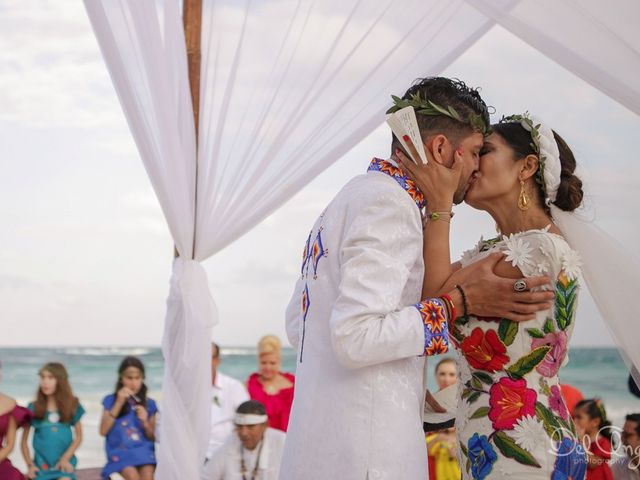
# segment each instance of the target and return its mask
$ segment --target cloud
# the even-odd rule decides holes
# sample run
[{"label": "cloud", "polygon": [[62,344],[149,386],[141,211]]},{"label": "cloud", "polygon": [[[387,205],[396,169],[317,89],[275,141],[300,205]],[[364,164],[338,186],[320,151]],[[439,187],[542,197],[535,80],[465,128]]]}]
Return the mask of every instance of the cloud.
[{"label": "cloud", "polygon": [[13,291],[22,289],[23,290],[30,290],[34,291],[41,290],[43,286],[39,283],[33,280],[23,276],[18,275],[6,274],[0,274],[0,291],[7,290]]},{"label": "cloud", "polygon": [[[3,344],[157,344],[161,338],[172,256],[172,241],[140,160],[80,2],[4,0],[0,5],[0,123],[0,139],[7,154],[0,158],[4,175],[0,179],[0,224],[4,225],[0,257],[0,302],[3,306]],[[483,94],[500,114],[529,110],[549,120],[569,142],[594,185],[594,198],[608,229],[631,246],[640,241],[639,223],[633,208],[640,169],[634,142],[640,119],[503,30],[495,28],[443,73],[483,86]],[[371,157],[388,155],[390,134],[382,125],[255,229],[205,263],[212,291],[220,311],[221,322],[215,330],[216,338],[226,345],[253,344],[263,333],[274,332],[284,337],[283,314],[297,277],[303,243],[318,214],[349,179],[365,170]],[[484,213],[460,206],[453,223],[453,254],[473,246],[479,237],[495,235],[493,221]],[[601,321],[586,301],[577,323],[575,342],[590,345],[609,337]]]},{"label": "cloud", "polygon": [[24,2],[12,0],[5,0],[0,22],[0,102],[3,107],[0,111],[0,122],[38,127],[57,127],[94,128],[119,125],[123,119],[112,86],[86,15],[82,2],[58,2],[52,1]]}]

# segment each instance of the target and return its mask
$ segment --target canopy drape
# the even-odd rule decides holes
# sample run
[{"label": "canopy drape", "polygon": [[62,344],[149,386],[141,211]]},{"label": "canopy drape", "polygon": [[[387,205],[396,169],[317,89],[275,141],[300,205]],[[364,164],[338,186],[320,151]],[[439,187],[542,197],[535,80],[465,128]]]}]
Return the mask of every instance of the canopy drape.
[{"label": "canopy drape", "polygon": [[85,5],[124,112],[179,253],[173,266],[162,347],[165,363],[161,408],[157,479],[197,479],[207,443],[209,407],[211,328],[218,320],[201,262],[244,234],[355,145],[381,122],[392,93],[402,93],[414,78],[441,71],[490,28],[494,22],[461,0],[394,0],[367,2],[360,0],[247,0],[234,2],[204,1],[203,17],[199,141],[197,152],[179,0],[137,0],[133,2],[114,2],[110,0],[85,0]]},{"label": "canopy drape", "polygon": [[368,2],[361,0],[204,0],[199,137],[196,149],[180,0],[139,0],[121,3],[111,0],[83,0],[132,134],[180,255],[173,266],[162,347],[165,363],[160,423],[157,479],[197,479],[208,437],[211,327],[219,320],[201,262],[246,233],[360,141],[382,121],[391,94],[402,93],[415,78],[438,74],[497,22],[635,112],[640,113],[640,85],[634,80],[640,70],[640,38],[632,32],[639,7],[633,0],[618,0],[619,9],[605,2],[559,0],[387,0]]},{"label": "canopy drape", "polygon": [[467,0],[469,4],[542,53],[637,114],[640,114],[640,83],[637,79],[640,72],[640,37],[637,25],[640,20],[640,2],[633,0],[618,0],[607,2],[596,0],[524,0],[514,3],[509,0]]}]

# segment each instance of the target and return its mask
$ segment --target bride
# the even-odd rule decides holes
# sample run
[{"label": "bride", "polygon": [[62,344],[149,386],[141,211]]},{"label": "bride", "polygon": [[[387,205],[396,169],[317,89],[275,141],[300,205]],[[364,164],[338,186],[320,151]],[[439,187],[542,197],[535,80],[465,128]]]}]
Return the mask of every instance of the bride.
[{"label": "bride", "polygon": [[457,173],[456,160],[451,170],[434,161],[420,168],[398,150],[395,156],[428,199],[424,234],[425,250],[425,276],[423,296],[432,296],[451,289],[467,275],[473,275],[473,268],[461,270],[496,251],[506,254],[494,273],[514,279],[514,289],[527,289],[526,278],[543,274],[555,280],[556,302],[549,310],[539,312],[534,320],[519,323],[504,319],[481,319],[461,314],[453,325],[453,341],[460,353],[459,401],[456,422],[460,466],[464,479],[583,479],[587,468],[586,454],[576,441],[575,429],[559,387],[558,371],[567,361],[567,347],[573,331],[580,280],[581,261],[578,252],[570,246],[554,218],[579,207],[583,201],[582,182],[574,173],[576,161],[569,147],[559,135],[537,120],[526,114],[509,117],[492,127],[493,133],[487,137],[481,155],[480,164],[464,200],[473,207],[488,212],[496,222],[500,234],[496,239],[482,240],[457,263],[451,264],[448,257],[449,227],[451,201]]}]

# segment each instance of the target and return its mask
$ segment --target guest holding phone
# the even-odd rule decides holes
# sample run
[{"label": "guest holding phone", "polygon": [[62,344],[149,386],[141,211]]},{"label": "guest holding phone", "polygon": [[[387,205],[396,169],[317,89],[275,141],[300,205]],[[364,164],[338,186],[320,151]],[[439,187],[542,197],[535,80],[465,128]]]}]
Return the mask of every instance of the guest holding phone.
[{"label": "guest holding phone", "polygon": [[126,480],[152,480],[156,463],[154,447],[156,414],[158,410],[154,400],[147,397],[147,387],[144,382],[145,374],[144,364],[137,358],[129,356],[122,361],[118,370],[118,380],[114,394],[110,394],[103,399],[104,411],[100,426],[100,434],[106,437],[106,445],[107,463],[102,472],[102,479],[108,479],[110,475],[117,472]]}]

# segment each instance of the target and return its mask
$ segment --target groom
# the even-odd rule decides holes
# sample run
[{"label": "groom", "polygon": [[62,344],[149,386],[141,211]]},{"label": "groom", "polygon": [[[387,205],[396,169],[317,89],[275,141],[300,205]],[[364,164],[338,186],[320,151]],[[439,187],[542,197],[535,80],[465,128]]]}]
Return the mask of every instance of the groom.
[{"label": "groom", "polygon": [[[316,222],[306,242],[300,276],[286,315],[287,336],[298,352],[295,393],[280,475],[280,480],[347,480],[386,479],[421,480],[428,478],[427,457],[421,418],[425,396],[424,369],[426,356],[444,353],[449,349],[448,330],[453,310],[477,315],[489,317],[509,317],[511,312],[525,313],[546,308],[552,293],[514,293],[513,281],[495,276],[491,268],[501,257],[488,258],[471,280],[440,298],[420,298],[424,272],[422,225],[423,196],[391,160],[373,159],[368,172],[351,180],[337,195]],[[408,99],[417,94],[444,109],[452,108],[463,118],[477,121],[458,121],[444,114],[418,115],[419,128],[429,159],[462,171],[452,176],[458,184],[455,202],[461,202],[474,172],[478,167],[478,154],[483,144],[482,129],[489,125],[489,113],[478,92],[455,80],[440,77],[423,79],[410,88],[403,98]],[[550,282],[545,277],[526,280],[530,289]]]}]

